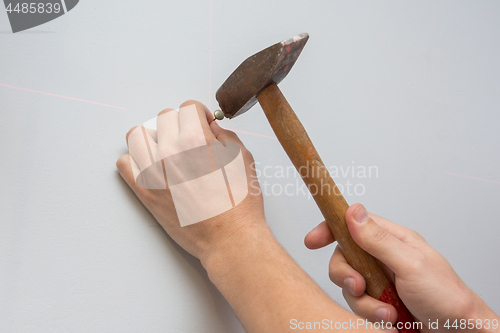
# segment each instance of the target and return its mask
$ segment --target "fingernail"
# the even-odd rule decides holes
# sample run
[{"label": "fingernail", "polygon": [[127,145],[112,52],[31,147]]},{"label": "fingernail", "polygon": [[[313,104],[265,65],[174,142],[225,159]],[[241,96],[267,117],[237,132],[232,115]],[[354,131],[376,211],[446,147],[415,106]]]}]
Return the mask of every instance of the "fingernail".
[{"label": "fingernail", "polygon": [[355,279],[351,277],[349,277],[344,280],[344,284],[348,291],[353,295],[354,295],[355,285]]},{"label": "fingernail", "polygon": [[386,322],[390,320],[390,313],[389,309],[383,307],[376,310],[375,313],[374,312],[376,318],[381,321],[386,321]]},{"label": "fingernail", "polygon": [[387,329],[384,329],[385,332],[390,333],[391,333],[391,330]]},{"label": "fingernail", "polygon": [[359,206],[354,213],[354,220],[359,223],[362,223],[368,220],[369,218],[366,209],[363,207],[365,206]]}]

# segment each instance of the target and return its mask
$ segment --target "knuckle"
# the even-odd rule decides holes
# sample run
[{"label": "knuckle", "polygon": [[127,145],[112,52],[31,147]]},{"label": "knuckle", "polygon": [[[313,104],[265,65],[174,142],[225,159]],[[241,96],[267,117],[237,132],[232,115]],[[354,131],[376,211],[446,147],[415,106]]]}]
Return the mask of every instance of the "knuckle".
[{"label": "knuckle", "polygon": [[382,242],[388,237],[389,233],[384,229],[377,226],[373,229],[375,229],[370,237],[374,243],[380,243]]},{"label": "knuckle", "polygon": [[329,277],[332,282],[338,286],[342,288],[343,288],[343,286],[340,282],[341,278],[341,272],[338,268],[338,265],[332,262],[331,262],[329,266]]},{"label": "knuckle", "polygon": [[128,141],[129,136],[131,135],[138,126],[135,126],[131,128],[126,134],[126,140]]},{"label": "knuckle", "polygon": [[187,100],[180,105],[180,108],[188,106],[193,104],[202,106],[202,103],[198,101],[190,99],[191,100]]},{"label": "knuckle", "polygon": [[159,112],[157,116],[159,117],[160,116],[174,110],[174,109],[171,108],[167,108]]},{"label": "knuckle", "polygon": [[245,161],[246,160],[251,162],[254,161],[253,154],[248,150],[244,147],[242,147],[241,152],[242,150],[242,155]]},{"label": "knuckle", "polygon": [[417,240],[425,241],[425,239],[419,232],[412,230],[412,234],[414,238],[419,239]]},{"label": "knuckle", "polygon": [[225,129],[226,134],[230,136],[236,136],[237,138],[237,134],[233,131]]},{"label": "knuckle", "polygon": [[119,157],[116,163],[116,166],[118,170],[124,170],[126,167],[128,161],[129,163],[129,159],[128,154],[127,154]]},{"label": "knuckle", "polygon": [[426,265],[426,258],[424,254],[420,252],[417,252],[413,255],[412,260],[407,261],[407,270],[413,274],[415,274],[424,270]]},{"label": "knuckle", "polygon": [[340,287],[342,287],[343,286],[339,285],[337,277],[336,272],[334,269],[330,268],[329,271],[329,278],[331,281],[332,282],[336,285]]},{"label": "knuckle", "polygon": [[240,144],[240,146],[243,146],[239,137],[236,133],[232,131],[228,131],[228,137],[229,137],[235,142]]},{"label": "knuckle", "polygon": [[128,132],[126,137],[129,148],[129,150],[131,146],[130,143],[133,143],[133,145],[136,149],[138,147],[142,149],[145,149],[147,145],[149,140],[146,138],[145,133],[146,129],[142,126],[135,126]]}]

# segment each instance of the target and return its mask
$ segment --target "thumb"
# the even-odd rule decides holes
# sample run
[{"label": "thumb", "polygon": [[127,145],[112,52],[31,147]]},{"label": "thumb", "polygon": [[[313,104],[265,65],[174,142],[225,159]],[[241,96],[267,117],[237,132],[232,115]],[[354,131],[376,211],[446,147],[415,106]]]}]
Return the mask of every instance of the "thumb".
[{"label": "thumb", "polygon": [[363,249],[384,263],[397,275],[404,274],[404,264],[411,258],[414,251],[411,247],[404,243],[377,224],[368,214],[364,206],[360,204],[355,204],[350,206],[346,213],[346,222],[350,232],[355,242]]}]

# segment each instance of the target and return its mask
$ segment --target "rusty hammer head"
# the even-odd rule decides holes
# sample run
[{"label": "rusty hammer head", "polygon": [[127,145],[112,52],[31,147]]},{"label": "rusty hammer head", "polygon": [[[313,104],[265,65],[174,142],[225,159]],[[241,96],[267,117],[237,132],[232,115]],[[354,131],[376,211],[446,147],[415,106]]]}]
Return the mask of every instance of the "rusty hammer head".
[{"label": "rusty hammer head", "polygon": [[306,43],[309,37],[308,33],[303,33],[275,44],[255,54],[248,58],[229,76],[216,93],[216,98],[226,118],[232,118],[240,115],[249,110],[257,101],[257,97],[261,91],[271,84],[281,82],[290,71]]}]

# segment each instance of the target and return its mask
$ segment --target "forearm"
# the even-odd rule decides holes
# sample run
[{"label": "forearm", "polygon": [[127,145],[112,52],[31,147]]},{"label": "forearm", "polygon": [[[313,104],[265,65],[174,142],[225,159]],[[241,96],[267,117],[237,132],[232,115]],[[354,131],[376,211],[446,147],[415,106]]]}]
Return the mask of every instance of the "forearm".
[{"label": "forearm", "polygon": [[[223,244],[207,262],[205,266],[212,281],[218,288],[229,302],[242,322],[247,332],[282,332],[289,331],[291,327],[291,320],[295,319],[299,322],[321,322],[325,319],[337,322],[356,321],[358,317],[347,311],[330,299],[308,275],[301,269],[278,243],[273,236],[267,226],[254,226],[243,231],[236,241]],[[328,327],[327,331],[332,332]]]}]

